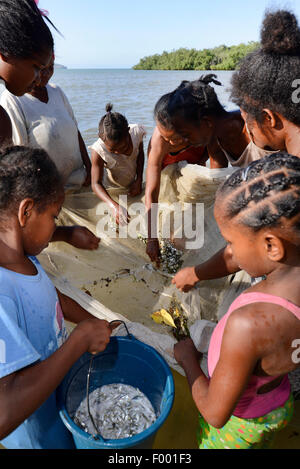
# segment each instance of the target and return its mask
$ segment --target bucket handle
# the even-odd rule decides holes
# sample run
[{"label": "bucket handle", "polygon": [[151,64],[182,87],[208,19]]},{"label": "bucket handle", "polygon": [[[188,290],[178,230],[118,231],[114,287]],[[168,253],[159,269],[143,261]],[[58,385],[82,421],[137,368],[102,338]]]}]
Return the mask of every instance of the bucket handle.
[{"label": "bucket handle", "polygon": [[114,323],[121,323],[123,324],[125,328],[129,338],[133,338],[133,337],[129,332],[129,331],[125,322],[121,320],[114,320],[110,322],[109,321],[109,325],[113,324]]},{"label": "bucket handle", "polygon": [[[89,395],[90,381],[90,377],[93,363],[94,355],[92,355],[90,360],[88,372],[87,376],[86,393],[87,406],[88,414],[95,430],[97,434],[93,435],[92,435],[95,441],[96,440],[104,441],[98,429],[90,410]],[[123,324],[125,328],[129,338],[133,338],[133,337],[129,332],[129,331],[125,322],[120,320],[114,320],[109,323],[109,325],[118,322]]]}]

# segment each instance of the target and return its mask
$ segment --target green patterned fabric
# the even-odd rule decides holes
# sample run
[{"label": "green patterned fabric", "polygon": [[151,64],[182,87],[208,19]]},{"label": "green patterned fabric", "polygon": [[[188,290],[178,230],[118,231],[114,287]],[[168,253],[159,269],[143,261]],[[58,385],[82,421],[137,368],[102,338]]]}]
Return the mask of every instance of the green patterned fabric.
[{"label": "green patterned fabric", "polygon": [[268,449],[272,447],[273,442],[276,433],[286,427],[293,415],[294,407],[294,402],[292,393],[284,406],[280,407],[269,413],[261,417],[252,419],[244,419],[232,416],[223,428],[217,429],[208,424],[199,413],[199,428],[197,434],[199,449]]}]

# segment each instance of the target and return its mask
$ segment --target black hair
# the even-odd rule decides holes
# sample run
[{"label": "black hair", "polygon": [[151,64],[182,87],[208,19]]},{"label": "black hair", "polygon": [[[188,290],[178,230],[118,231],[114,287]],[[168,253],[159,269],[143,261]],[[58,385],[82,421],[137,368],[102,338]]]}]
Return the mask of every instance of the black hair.
[{"label": "black hair", "polygon": [[211,83],[221,86],[220,82],[216,80],[217,76],[214,74],[202,75],[198,80],[192,81],[183,81],[173,92],[163,95],[158,101],[154,109],[154,117],[159,123],[168,129],[173,127],[174,120],[178,115],[185,121],[198,124],[204,116],[211,116],[215,117],[224,114],[226,111],[220,103],[214,89],[210,84]]},{"label": "black hair", "polygon": [[261,30],[261,48],[245,57],[240,65],[240,69],[233,75],[231,97],[232,101],[258,121],[262,122],[264,107],[274,112],[280,113],[283,117],[297,125],[300,125],[300,106],[292,99],[294,81],[299,78],[300,66],[300,29],[295,15],[288,11],[279,10],[275,12],[266,11]]},{"label": "black hair", "polygon": [[173,93],[168,93],[164,95],[157,101],[157,102],[154,109],[154,116],[155,120],[159,122],[164,127],[169,130],[173,128],[172,119],[169,113],[169,104]]},{"label": "black hair", "polygon": [[[45,22],[43,17],[34,0],[0,0],[0,51],[3,55],[8,56],[25,59],[33,57],[41,53],[54,49],[54,41],[50,30]],[[56,29],[50,20],[47,18],[45,19]]]},{"label": "black hair", "polygon": [[106,106],[106,113],[101,119],[99,125],[99,137],[103,140],[109,139],[110,140],[117,143],[121,141],[124,137],[128,131],[128,122],[125,116],[121,114],[116,112],[112,113],[113,106],[110,102]]},{"label": "black hair", "polygon": [[230,219],[238,217],[238,222],[247,226],[255,231],[259,230],[266,227],[277,227],[281,225],[284,219],[292,221],[292,227],[300,234],[300,158],[287,154],[289,153],[280,152],[275,154],[269,155],[259,160],[252,162],[248,168],[238,170],[229,177],[218,190],[217,195],[217,200],[225,201],[226,206],[224,215]]},{"label": "black hair", "polygon": [[43,149],[33,149],[22,146],[10,146],[0,152],[0,218],[5,217],[18,209],[20,202],[26,198],[30,198],[34,200],[38,210],[41,212],[49,205],[58,201],[60,196],[63,192],[63,181],[55,164]]}]

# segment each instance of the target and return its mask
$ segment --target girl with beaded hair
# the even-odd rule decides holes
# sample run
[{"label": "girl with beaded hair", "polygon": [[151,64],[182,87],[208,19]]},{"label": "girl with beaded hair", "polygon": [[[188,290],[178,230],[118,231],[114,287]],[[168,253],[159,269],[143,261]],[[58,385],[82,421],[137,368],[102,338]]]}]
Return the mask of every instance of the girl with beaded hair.
[{"label": "girl with beaded hair", "polygon": [[247,168],[238,170],[228,178],[218,191],[215,204],[215,217],[233,261],[253,277],[265,276],[265,280],[250,287],[232,303],[226,315],[219,321],[211,337],[208,354],[208,365],[209,379],[204,375],[199,365],[200,355],[190,338],[176,344],[174,349],[175,357],[186,373],[194,401],[200,413],[198,439],[199,449],[258,449],[271,447],[276,433],[287,425],[293,414],[293,398],[287,374],[300,366],[296,351],[300,330],[300,158],[281,152],[254,162]]}]

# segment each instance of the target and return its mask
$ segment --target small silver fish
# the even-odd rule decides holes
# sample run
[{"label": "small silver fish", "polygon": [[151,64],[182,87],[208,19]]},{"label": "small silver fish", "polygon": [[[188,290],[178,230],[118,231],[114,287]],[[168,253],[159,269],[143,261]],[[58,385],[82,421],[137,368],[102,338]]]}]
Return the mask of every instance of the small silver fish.
[{"label": "small silver fish", "polygon": [[[151,426],[155,421],[157,417],[150,401],[139,389],[131,386],[117,383],[103,386],[93,391],[89,396],[89,400],[90,410],[99,432],[103,438],[110,439],[119,439],[131,437],[143,431]],[[74,422],[85,431],[91,434],[95,434],[95,431],[87,410],[87,402],[85,398],[80,404],[73,418]]]}]

